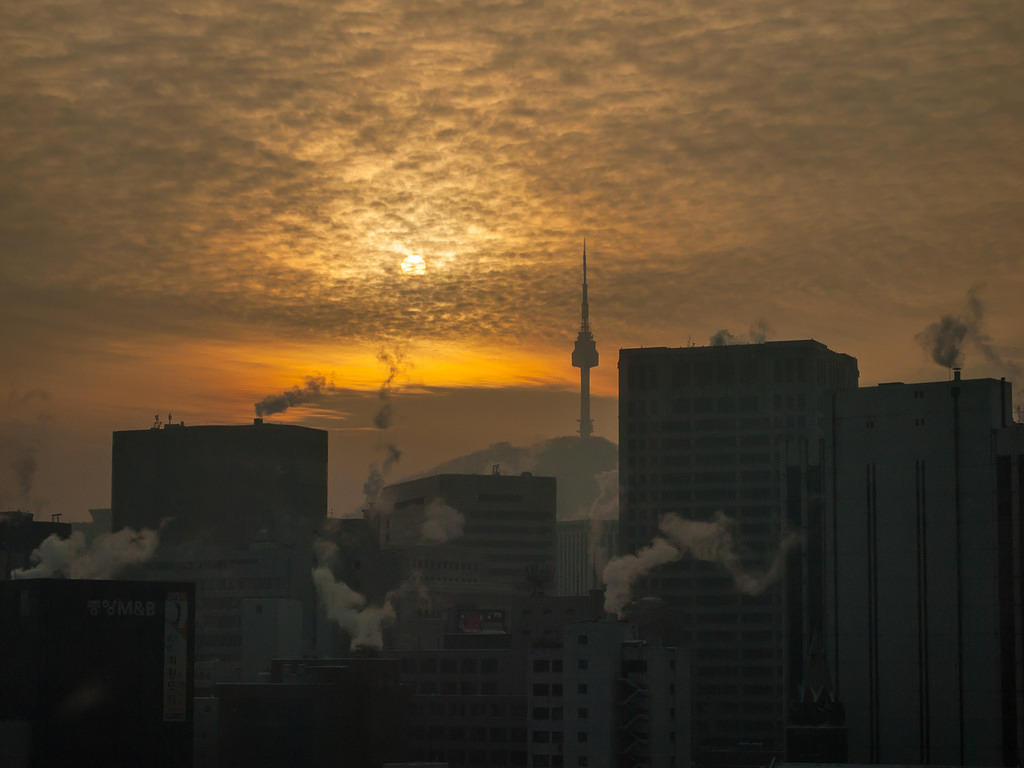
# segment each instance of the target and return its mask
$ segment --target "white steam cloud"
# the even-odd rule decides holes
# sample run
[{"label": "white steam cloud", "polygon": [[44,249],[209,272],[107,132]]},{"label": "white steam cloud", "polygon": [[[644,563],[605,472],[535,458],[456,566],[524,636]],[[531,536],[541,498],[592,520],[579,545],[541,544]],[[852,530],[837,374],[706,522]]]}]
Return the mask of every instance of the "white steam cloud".
[{"label": "white steam cloud", "polygon": [[29,555],[34,567],[12,571],[12,578],[19,579],[64,577],[74,579],[110,579],[116,577],[125,567],[147,561],[155,552],[159,542],[158,532],[147,529],[138,531],[128,528],[113,533],[100,535],[88,546],[83,532],[75,531],[67,538],[62,539],[56,534],[51,534]]},{"label": "white steam cloud", "polygon": [[424,542],[432,544],[438,544],[450,541],[461,537],[464,533],[465,519],[464,515],[454,508],[446,504],[440,499],[433,499],[424,511],[424,519],[421,529],[421,535]]},{"label": "white steam cloud", "polygon": [[387,594],[381,605],[370,605],[364,596],[350,587],[343,581],[336,580],[328,565],[320,565],[312,570],[312,578],[321,603],[325,609],[327,616],[349,635],[351,651],[362,648],[383,649],[383,630],[396,620],[395,602],[402,596],[412,594],[419,602],[428,600],[425,588],[415,575]]},{"label": "white steam cloud", "polygon": [[730,573],[737,589],[745,594],[759,594],[778,579],[787,555],[799,542],[799,536],[793,532],[784,536],[768,569],[757,574],[746,570],[736,549],[734,533],[734,522],[719,510],[711,521],[686,520],[674,514],[667,514],[660,519],[659,527],[663,536],[654,537],[650,545],[641,549],[637,554],[618,557],[611,560],[604,569],[602,576],[606,585],[605,610],[621,616],[631,597],[632,584],[658,566],[689,556],[698,560],[718,563]]}]

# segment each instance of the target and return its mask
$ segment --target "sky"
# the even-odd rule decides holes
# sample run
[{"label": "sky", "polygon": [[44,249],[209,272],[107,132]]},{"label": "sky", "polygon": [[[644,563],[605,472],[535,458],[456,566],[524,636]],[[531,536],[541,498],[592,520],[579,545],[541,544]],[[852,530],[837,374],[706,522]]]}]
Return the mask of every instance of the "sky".
[{"label": "sky", "polygon": [[[0,7],[0,506],[82,519],[86,508],[109,505],[110,431],[149,427],[155,413],[194,423],[246,423],[257,401],[321,375],[333,394],[268,418],[332,429],[331,514],[351,514],[361,478],[388,441],[403,446],[400,476],[502,440],[525,443],[575,431],[577,373],[568,363],[579,320],[580,250],[586,236],[593,326],[602,362],[593,372],[595,433],[615,441],[616,352],[621,347],[702,344],[722,328],[741,339],[763,326],[771,339],[814,338],[858,358],[862,384],[946,378],[914,337],[944,314],[974,318],[976,348],[964,348],[965,376],[1015,376],[1024,362],[1024,148],[1024,4],[1006,2],[847,0],[496,2],[264,0],[37,0]],[[391,373],[380,353],[395,361],[393,425],[386,437],[372,425],[380,386]]]}]

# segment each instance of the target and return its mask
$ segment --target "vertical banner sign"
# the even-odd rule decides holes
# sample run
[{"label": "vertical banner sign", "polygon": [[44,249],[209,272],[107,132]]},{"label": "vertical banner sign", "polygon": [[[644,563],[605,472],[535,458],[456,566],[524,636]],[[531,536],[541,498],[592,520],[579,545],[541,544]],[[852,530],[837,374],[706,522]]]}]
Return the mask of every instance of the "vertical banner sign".
[{"label": "vertical banner sign", "polygon": [[164,666],[163,689],[163,721],[185,721],[187,717],[187,680],[189,660],[188,655],[188,602],[186,593],[178,592],[170,592],[166,595],[164,615]]}]

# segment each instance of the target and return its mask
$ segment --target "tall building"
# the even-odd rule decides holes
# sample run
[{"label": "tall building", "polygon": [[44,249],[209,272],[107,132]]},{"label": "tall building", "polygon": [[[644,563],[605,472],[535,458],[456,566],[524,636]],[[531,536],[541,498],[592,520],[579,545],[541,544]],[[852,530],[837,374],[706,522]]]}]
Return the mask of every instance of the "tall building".
[{"label": "tall building", "polygon": [[589,325],[589,313],[588,290],[586,271],[586,251],[584,242],[583,255],[583,272],[581,310],[581,325],[572,355],[572,366],[580,368],[581,396],[579,427],[579,433],[582,438],[587,438],[591,436],[593,429],[593,423],[590,414],[590,369],[598,366],[599,358],[594,338]]},{"label": "tall building", "polygon": [[259,542],[295,543],[309,538],[327,516],[327,432],[303,427],[264,423],[258,418],[250,425],[216,426],[188,426],[168,423],[161,428],[113,432],[111,508],[114,531],[124,527],[157,529],[164,523],[161,540],[176,542],[202,541],[207,544],[240,544]]},{"label": "tall building", "polygon": [[387,486],[383,491],[377,516],[381,550],[404,550],[421,563],[419,569],[428,579],[427,586],[436,594],[527,594],[547,588],[554,576],[555,554],[556,479],[524,473],[520,475],[494,475],[437,475]]},{"label": "tall building", "polygon": [[[713,347],[622,349],[619,358],[620,512],[619,540],[621,553],[637,552],[657,534],[660,518],[671,513],[688,520],[709,521],[720,511],[734,522],[734,534],[742,567],[752,572],[765,572],[777,556],[784,532],[795,529],[820,529],[821,503],[808,503],[798,488],[820,486],[830,427],[828,419],[833,392],[857,387],[857,360],[811,340]],[[807,586],[805,558],[798,551],[790,557],[781,579],[758,594],[741,594],[728,571],[719,564],[684,558],[659,568],[634,585],[634,598],[656,598],[639,604],[647,633],[658,631],[670,643],[693,649],[695,762],[700,765],[757,763],[782,754],[787,704],[802,673],[803,653],[787,649],[802,646],[814,623],[802,614]]]},{"label": "tall building", "polygon": [[958,372],[952,381],[915,384],[888,384],[837,393],[833,509],[826,533],[829,662],[845,708],[851,762],[981,765],[1018,765],[1022,735],[1021,682],[1022,499],[1024,427],[1010,424],[1010,384],[990,379],[961,380]]}]

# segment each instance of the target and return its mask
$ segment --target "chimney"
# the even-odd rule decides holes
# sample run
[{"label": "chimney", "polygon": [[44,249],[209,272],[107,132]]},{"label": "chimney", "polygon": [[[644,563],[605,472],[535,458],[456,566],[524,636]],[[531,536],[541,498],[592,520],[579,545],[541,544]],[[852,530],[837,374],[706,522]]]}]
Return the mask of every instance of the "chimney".
[{"label": "chimney", "polygon": [[953,367],[953,375],[954,381],[961,381],[961,367]]},{"label": "chimney", "polygon": [[263,418],[261,417],[254,417],[253,422],[254,425],[262,425],[263,423]]}]

